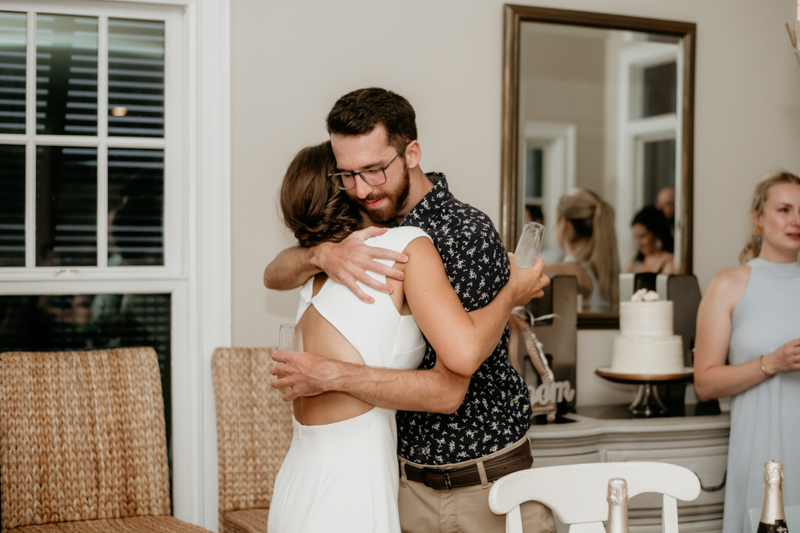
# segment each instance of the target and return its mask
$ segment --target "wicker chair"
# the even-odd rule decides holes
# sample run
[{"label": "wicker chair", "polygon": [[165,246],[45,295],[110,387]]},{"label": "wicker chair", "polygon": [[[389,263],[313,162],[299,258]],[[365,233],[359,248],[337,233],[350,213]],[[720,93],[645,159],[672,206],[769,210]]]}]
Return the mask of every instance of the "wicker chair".
[{"label": "wicker chair", "polygon": [[15,533],[96,532],[127,532],[202,533],[208,530],[171,518],[163,396],[156,354],[151,347],[105,350],[65,352],[10,352],[0,354],[0,499],[2,503],[2,531]]},{"label": "wicker chair", "polygon": [[212,371],[215,389],[219,467],[219,533],[263,533],[267,531],[267,521],[275,478],[291,443],[292,433],[292,404],[283,402],[280,391],[269,387],[273,379],[268,370],[274,363],[270,357],[273,348],[217,348],[212,359]]}]

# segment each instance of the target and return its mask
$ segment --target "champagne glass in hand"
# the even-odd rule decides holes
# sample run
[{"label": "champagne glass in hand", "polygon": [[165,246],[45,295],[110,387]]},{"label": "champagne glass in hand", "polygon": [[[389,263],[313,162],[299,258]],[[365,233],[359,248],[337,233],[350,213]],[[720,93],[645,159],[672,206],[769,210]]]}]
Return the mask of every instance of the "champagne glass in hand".
[{"label": "champagne glass in hand", "polygon": [[514,254],[519,268],[532,268],[536,262],[541,246],[545,227],[539,223],[533,222],[527,222],[524,227]]},{"label": "champagne glass in hand", "polygon": [[[296,324],[284,324],[280,326],[279,339],[279,351],[303,351],[302,332]],[[281,387],[280,389],[281,393],[285,395],[291,390],[290,387]],[[278,377],[284,377],[282,374]]]}]

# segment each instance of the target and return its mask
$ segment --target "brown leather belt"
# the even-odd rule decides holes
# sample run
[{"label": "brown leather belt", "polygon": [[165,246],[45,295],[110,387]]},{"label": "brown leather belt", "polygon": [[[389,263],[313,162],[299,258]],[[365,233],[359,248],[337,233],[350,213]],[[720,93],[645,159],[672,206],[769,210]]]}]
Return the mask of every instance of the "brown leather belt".
[{"label": "brown leather belt", "polygon": [[[410,464],[405,464],[405,471],[408,480],[421,483],[436,490],[447,490],[460,487],[481,484],[480,474],[476,464],[461,468],[448,469],[428,468],[419,468]],[[533,458],[529,444],[525,443],[509,450],[483,462],[487,481],[492,482],[508,474],[521,470],[529,469],[533,464]]]}]

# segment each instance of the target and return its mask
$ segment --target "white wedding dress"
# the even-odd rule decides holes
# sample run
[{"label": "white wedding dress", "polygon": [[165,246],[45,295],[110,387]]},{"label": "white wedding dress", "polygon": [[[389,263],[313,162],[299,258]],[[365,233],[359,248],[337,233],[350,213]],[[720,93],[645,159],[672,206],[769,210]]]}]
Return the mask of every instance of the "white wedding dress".
[{"label": "white wedding dress", "polygon": [[[295,420],[291,447],[276,479],[268,522],[268,533],[290,533],[345,532],[349,533],[400,532],[397,502],[399,481],[395,411],[376,407],[365,414],[333,424],[314,426],[301,425]],[[374,304],[363,303],[346,287],[328,279],[317,295],[312,297],[313,277],[302,287],[297,322],[311,305],[356,348],[366,365],[398,369],[416,369],[426,350],[425,341],[413,317],[400,315],[389,296],[361,285],[362,289],[374,298]],[[389,229],[385,234],[365,241],[371,246],[403,251],[410,242],[421,237],[430,238],[423,230],[411,227]],[[373,277],[385,283],[385,277],[369,272]]]}]

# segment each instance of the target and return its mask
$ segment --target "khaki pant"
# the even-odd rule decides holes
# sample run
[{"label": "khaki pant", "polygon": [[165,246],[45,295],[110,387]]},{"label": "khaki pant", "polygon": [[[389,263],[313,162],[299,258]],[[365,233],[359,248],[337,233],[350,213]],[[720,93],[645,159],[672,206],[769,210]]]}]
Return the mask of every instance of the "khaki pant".
[{"label": "khaki pant", "polygon": [[[459,468],[479,463],[479,470],[482,470],[482,462],[506,451],[505,449],[479,459],[461,463],[439,466],[420,465],[400,458],[401,472],[399,495],[399,510],[402,533],[505,533],[505,516],[494,514],[489,508],[488,497],[492,484],[488,482],[482,484],[446,490],[435,490],[420,483],[407,480],[404,465],[409,464],[414,466],[440,469]],[[556,529],[553,515],[549,508],[537,502],[526,502],[521,505],[522,522],[525,533],[555,533]],[[527,437],[512,446],[528,445]]]}]

